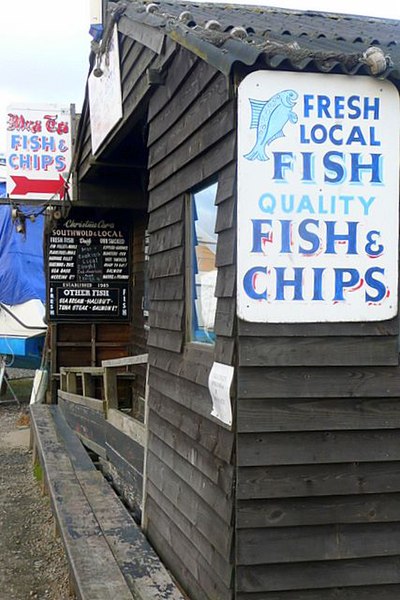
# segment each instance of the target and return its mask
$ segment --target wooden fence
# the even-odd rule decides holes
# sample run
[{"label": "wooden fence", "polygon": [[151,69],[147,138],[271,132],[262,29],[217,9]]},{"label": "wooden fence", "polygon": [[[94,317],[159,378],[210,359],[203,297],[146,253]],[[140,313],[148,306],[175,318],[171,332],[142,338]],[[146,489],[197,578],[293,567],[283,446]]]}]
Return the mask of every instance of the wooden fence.
[{"label": "wooden fence", "polygon": [[102,367],[61,367],[60,372],[60,388],[58,392],[58,403],[69,424],[87,448],[103,459],[105,467],[110,469],[110,476],[116,480],[122,494],[126,493],[128,502],[141,517],[145,490],[144,477],[147,436],[147,386],[144,399],[144,407],[140,418],[133,417],[131,407],[121,407],[119,392],[121,382],[134,383],[136,377],[131,368],[148,363],[148,354],[134,356],[102,361]]}]

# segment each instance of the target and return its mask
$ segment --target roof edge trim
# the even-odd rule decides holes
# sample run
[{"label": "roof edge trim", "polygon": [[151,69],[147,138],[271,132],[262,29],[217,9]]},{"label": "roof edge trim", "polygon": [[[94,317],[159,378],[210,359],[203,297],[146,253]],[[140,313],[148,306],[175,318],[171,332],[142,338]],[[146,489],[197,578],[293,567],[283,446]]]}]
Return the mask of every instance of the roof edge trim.
[{"label": "roof edge trim", "polygon": [[118,30],[124,35],[140,43],[159,55],[162,53],[164,45],[165,37],[164,33],[154,28],[143,23],[138,23],[124,16],[122,16],[118,23]]}]

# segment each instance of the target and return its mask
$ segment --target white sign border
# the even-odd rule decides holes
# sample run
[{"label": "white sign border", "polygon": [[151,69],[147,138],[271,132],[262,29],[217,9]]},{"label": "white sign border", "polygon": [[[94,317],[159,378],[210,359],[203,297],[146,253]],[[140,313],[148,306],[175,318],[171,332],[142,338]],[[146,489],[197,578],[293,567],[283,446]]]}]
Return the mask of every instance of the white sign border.
[{"label": "white sign border", "polygon": [[[238,111],[238,142],[237,219],[238,227],[237,260],[238,279],[237,292],[237,313],[239,318],[249,322],[281,323],[302,322],[354,322],[387,320],[397,315],[398,255],[398,206],[399,184],[398,170],[399,160],[399,97],[397,89],[388,81],[377,80],[363,76],[350,76],[332,74],[258,71],[247,76],[239,86]],[[320,301],[317,311],[317,304],[306,307],[304,301],[297,304],[298,310],[293,310],[294,302],[281,302],[278,310],[279,301],[255,300],[246,297],[242,286],[243,276],[248,265],[249,245],[248,236],[243,236],[243,228],[248,227],[249,221],[254,214],[249,214],[249,207],[254,207],[260,196],[249,194],[248,188],[256,178],[256,168],[251,176],[244,165],[246,161],[245,154],[252,148],[249,139],[251,116],[249,99],[256,86],[263,87],[260,99],[268,100],[277,91],[295,87],[306,81],[309,86],[310,92],[324,89],[323,84],[343,96],[343,90],[350,86],[355,94],[359,94],[364,85],[389,95],[393,111],[385,125],[387,133],[394,142],[387,147],[392,147],[392,155],[384,157],[388,164],[386,173],[390,173],[392,206],[387,218],[391,231],[391,244],[387,253],[390,270],[391,295],[389,301],[384,301],[378,306],[369,305],[363,306],[347,301],[328,304]],[[285,130],[276,147],[284,149],[289,137],[292,123],[288,122]],[[265,147],[271,153],[273,144]],[[253,143],[255,132],[253,127],[251,132]],[[265,214],[260,217],[267,218],[271,215]],[[244,103],[249,104],[244,111]],[[397,131],[397,135],[392,134]]]}]

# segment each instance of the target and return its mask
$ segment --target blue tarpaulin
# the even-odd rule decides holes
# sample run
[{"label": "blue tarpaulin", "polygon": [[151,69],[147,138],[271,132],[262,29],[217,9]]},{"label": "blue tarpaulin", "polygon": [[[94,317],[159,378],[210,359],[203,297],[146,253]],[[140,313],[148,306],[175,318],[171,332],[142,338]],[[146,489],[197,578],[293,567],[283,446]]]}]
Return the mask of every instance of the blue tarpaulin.
[{"label": "blue tarpaulin", "polygon": [[[43,243],[44,217],[39,214],[33,223],[29,218],[25,222],[26,233],[18,233],[12,219],[11,207],[3,204],[0,208],[0,302],[9,305],[21,304],[29,300],[39,299],[45,304],[45,285]],[[24,207],[20,209],[27,215],[35,212],[34,207]]]}]

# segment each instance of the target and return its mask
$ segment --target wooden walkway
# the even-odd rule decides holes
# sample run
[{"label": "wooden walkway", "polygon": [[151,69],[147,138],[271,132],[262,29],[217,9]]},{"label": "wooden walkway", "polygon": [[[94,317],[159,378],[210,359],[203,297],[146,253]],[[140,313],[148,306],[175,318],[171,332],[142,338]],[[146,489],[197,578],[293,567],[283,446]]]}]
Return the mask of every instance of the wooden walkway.
[{"label": "wooden walkway", "polygon": [[43,484],[50,497],[57,528],[63,541],[71,572],[71,583],[79,600],[185,600],[183,596],[141,530],[104,477],[96,468],[78,437],[69,426],[57,405],[32,404],[30,408],[31,414],[31,433],[34,461],[39,461],[43,471]]}]

